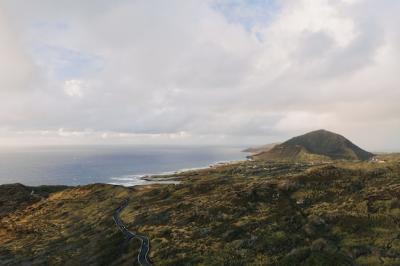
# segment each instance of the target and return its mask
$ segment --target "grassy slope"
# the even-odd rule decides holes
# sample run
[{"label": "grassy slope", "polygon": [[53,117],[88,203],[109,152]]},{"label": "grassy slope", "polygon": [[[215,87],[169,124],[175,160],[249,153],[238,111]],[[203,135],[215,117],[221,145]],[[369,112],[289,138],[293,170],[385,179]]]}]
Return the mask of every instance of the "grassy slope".
[{"label": "grassy slope", "polygon": [[387,265],[398,265],[400,254],[399,222],[400,216],[400,165],[396,162],[382,164],[360,163],[340,163],[336,165],[314,166],[303,164],[249,162],[243,164],[198,172],[191,176],[186,177],[186,181],[180,185],[143,190],[139,193],[141,200],[131,203],[123,217],[130,226],[150,236],[152,243],[151,257],[157,265],[263,265],[268,264],[291,265],[343,265],[356,263],[360,265],[379,265],[383,262]]},{"label": "grassy slope", "polygon": [[326,161],[330,159],[363,160],[367,160],[373,156],[373,154],[365,151],[360,148],[342,136],[325,130],[318,130],[299,136],[293,138],[281,144],[276,146],[271,150],[254,155],[252,158],[264,160],[279,160],[314,161],[312,160]]},{"label": "grassy slope", "polygon": [[183,173],[184,181],[178,185],[155,185],[131,189],[107,185],[95,185],[73,188],[53,194],[48,198],[34,204],[26,209],[15,212],[0,221],[0,262],[10,258],[10,265],[32,260],[38,264],[45,260],[52,264],[115,264],[132,263],[139,243],[133,242],[131,246],[123,245],[123,240],[110,219],[113,211],[125,197],[130,197],[130,203],[121,216],[130,229],[148,235],[151,240],[151,258],[155,265],[389,265],[399,265],[400,261],[400,162],[399,156],[385,155],[389,162],[381,164],[365,163],[341,163],[321,165],[298,163],[287,163],[247,162],[210,169]]},{"label": "grassy slope", "polygon": [[[129,245],[125,245],[121,235],[117,230],[111,218],[113,211],[128,194],[131,189],[108,185],[91,185],[82,187],[72,188],[51,194],[48,198],[44,198],[23,209],[11,213],[0,220],[0,264],[11,265],[19,265],[25,263],[36,265],[80,265],[84,264],[95,265],[108,265],[113,262],[119,265],[127,262],[131,265],[134,254],[126,252]],[[126,253],[129,257],[124,257]]]},{"label": "grassy slope", "polygon": [[[48,197],[49,194],[55,192],[60,191],[67,188],[66,186],[42,186],[33,188],[19,184],[9,184],[5,185],[0,185],[0,218],[8,214],[9,212],[14,211],[19,209],[23,209],[32,204],[39,201],[42,198]],[[35,193],[31,194],[32,190]]]}]

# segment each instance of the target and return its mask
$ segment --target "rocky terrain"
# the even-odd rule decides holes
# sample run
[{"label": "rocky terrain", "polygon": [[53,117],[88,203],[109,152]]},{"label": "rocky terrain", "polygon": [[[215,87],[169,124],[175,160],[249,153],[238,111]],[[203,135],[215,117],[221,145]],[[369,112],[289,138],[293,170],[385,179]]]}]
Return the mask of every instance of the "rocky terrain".
[{"label": "rocky terrain", "polygon": [[[102,184],[97,184],[80,187],[49,187],[53,192],[48,194],[40,195],[31,195],[31,189],[20,184],[0,186],[0,194],[3,199],[11,197],[16,199],[5,204],[0,205],[0,209],[3,215],[0,219],[0,265],[125,265],[131,265],[134,260],[134,252],[128,252],[137,248],[139,244],[134,242],[130,243],[124,241],[122,234],[117,230],[112,219],[112,214],[122,200],[130,194],[132,189]],[[18,190],[18,198],[12,193]]]},{"label": "rocky terrain", "polygon": [[[252,161],[182,173],[175,177],[180,180],[179,184],[146,186],[130,188],[100,184],[69,188],[53,192],[33,201],[28,199],[24,204],[16,203],[16,209],[7,208],[7,214],[0,218],[0,260],[2,265],[83,265],[130,265],[136,261],[139,244],[136,240],[126,241],[112,221],[112,214],[124,199],[129,199],[129,204],[121,213],[121,218],[129,229],[149,237],[151,248],[149,256],[154,265],[400,265],[400,155],[380,155],[380,163],[368,162],[305,163]],[[32,192],[30,187],[26,195]]]}]

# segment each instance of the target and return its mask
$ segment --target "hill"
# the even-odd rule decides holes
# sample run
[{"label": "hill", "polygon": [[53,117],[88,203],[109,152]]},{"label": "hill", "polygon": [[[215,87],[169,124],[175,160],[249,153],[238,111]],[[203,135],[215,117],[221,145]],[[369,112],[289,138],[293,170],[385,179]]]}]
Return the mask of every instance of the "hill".
[{"label": "hill", "polygon": [[318,130],[299,136],[295,137],[281,144],[276,146],[270,150],[262,152],[251,157],[255,159],[268,160],[288,160],[311,161],[322,161],[343,159],[344,160],[368,160],[375,155],[360,148],[344,137],[338,134],[324,130]]},{"label": "hill", "polygon": [[64,186],[50,186],[30,187],[17,183],[15,184],[10,184],[0,185],[0,218],[4,216],[11,211],[14,211],[19,209],[23,209],[28,206],[39,201],[43,198],[47,197],[51,193],[63,190],[68,187]]},{"label": "hill", "polygon": [[132,189],[112,185],[98,184],[76,187],[49,186],[45,187],[28,187],[20,184],[0,185],[0,196],[6,205],[0,203],[0,229],[0,265],[131,265],[135,260],[133,252],[127,252],[138,248],[139,242],[128,243],[116,227],[112,219],[113,212]]}]

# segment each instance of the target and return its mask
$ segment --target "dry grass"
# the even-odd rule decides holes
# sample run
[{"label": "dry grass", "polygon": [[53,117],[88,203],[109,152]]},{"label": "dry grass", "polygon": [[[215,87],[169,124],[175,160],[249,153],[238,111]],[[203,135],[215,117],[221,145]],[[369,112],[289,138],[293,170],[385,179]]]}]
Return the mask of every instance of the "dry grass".
[{"label": "dry grass", "polygon": [[52,265],[118,265],[129,264],[135,261],[137,242],[125,243],[111,220],[112,212],[126,196],[131,200],[121,217],[130,229],[149,236],[151,241],[150,257],[156,265],[392,265],[400,265],[400,156],[385,155],[386,163],[339,162],[319,165],[309,163],[247,162],[179,174],[183,183],[176,185],[157,185],[129,188],[99,184],[65,189],[38,200],[15,200],[17,208],[11,212],[8,204],[7,215],[0,219],[0,260],[4,264],[14,265],[26,262],[39,265],[48,263]]}]

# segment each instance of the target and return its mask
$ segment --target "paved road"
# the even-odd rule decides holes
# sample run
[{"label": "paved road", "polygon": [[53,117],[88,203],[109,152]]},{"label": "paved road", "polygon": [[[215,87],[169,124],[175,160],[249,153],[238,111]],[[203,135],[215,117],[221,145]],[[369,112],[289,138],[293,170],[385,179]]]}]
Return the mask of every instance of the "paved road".
[{"label": "paved road", "polygon": [[150,243],[149,239],[145,236],[134,233],[128,230],[122,222],[119,216],[120,212],[128,205],[128,201],[127,199],[122,202],[121,206],[116,209],[112,217],[116,225],[121,232],[122,232],[126,239],[131,240],[129,239],[135,238],[139,239],[141,241],[141,245],[138,256],[138,261],[140,265],[145,266],[152,266],[152,265],[148,259],[148,254],[150,247]]}]

